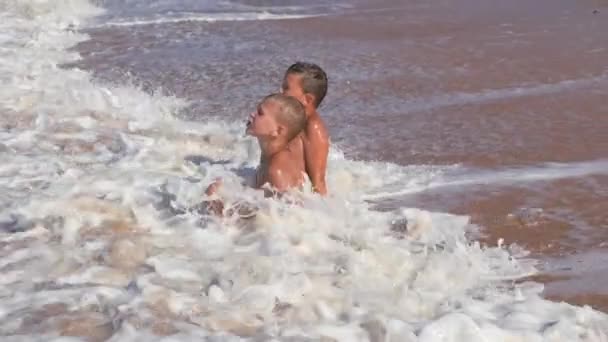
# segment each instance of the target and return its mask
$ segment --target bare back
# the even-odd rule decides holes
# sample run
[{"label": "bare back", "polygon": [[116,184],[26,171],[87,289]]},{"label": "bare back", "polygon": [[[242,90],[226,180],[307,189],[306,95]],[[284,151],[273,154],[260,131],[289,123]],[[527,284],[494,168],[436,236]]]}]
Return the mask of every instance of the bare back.
[{"label": "bare back", "polygon": [[282,192],[292,188],[301,188],[304,182],[305,165],[304,160],[304,146],[301,138],[297,137],[288,145],[288,147],[272,156],[269,160],[261,162],[256,173],[256,187],[260,188],[268,183],[279,192]]}]

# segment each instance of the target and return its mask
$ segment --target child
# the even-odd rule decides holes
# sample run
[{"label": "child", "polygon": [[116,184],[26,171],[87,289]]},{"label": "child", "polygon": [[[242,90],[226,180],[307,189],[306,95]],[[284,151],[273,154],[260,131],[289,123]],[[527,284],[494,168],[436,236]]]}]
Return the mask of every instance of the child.
[{"label": "child", "polygon": [[257,138],[261,151],[260,165],[256,173],[256,187],[259,188],[268,183],[275,191],[283,192],[291,188],[300,188],[304,181],[305,166],[302,143],[294,139],[301,133],[306,124],[305,108],[295,98],[281,94],[274,94],[268,96],[262,101],[253,115],[247,129],[247,133]]},{"label": "child", "polygon": [[[283,94],[273,94],[264,98],[258,106],[256,111],[251,115],[247,128],[247,133],[257,138],[261,151],[261,157],[260,164],[256,172],[255,187],[260,189],[266,185],[270,185],[270,195],[284,192],[293,188],[301,188],[304,182],[305,167],[303,145],[300,139],[295,139],[300,135],[306,124],[306,116],[304,107],[297,99]],[[212,211],[219,213],[224,209],[220,201],[212,201],[209,206]],[[209,196],[213,195],[221,184],[219,180],[208,186],[206,193]]]},{"label": "child", "polygon": [[282,93],[286,95],[294,97],[300,101],[305,109],[307,122],[300,139],[294,140],[294,143],[304,145],[305,168],[308,175],[313,186],[313,190],[322,195],[327,195],[327,190],[325,178],[329,148],[329,137],[327,129],[317,110],[326,95],[328,86],[327,74],[317,64],[299,62],[290,66],[287,70],[284,77],[282,85]]}]

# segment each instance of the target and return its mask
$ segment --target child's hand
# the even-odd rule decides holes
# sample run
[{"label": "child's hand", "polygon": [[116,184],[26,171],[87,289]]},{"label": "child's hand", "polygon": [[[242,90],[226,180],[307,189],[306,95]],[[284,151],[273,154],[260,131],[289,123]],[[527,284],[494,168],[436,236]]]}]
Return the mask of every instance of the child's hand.
[{"label": "child's hand", "polygon": [[[206,206],[208,211],[216,215],[221,216],[224,209],[224,205],[222,201],[218,199],[216,199],[207,202]],[[206,196],[210,196],[214,195],[222,184],[222,180],[218,178],[211,184],[207,188],[205,192]]]},{"label": "child's hand", "polygon": [[223,184],[222,179],[218,178],[213,183],[208,186],[205,192],[205,193],[207,196],[211,196],[215,194],[218,190],[221,185]]},{"label": "child's hand", "polygon": [[218,216],[223,216],[224,209],[224,205],[222,201],[220,200],[214,200],[207,202],[206,207],[208,212]]}]

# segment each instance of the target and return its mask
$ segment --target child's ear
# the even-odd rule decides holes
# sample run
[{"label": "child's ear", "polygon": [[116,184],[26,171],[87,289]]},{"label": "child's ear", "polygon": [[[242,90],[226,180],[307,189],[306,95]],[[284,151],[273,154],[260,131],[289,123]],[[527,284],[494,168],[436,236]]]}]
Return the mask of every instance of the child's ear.
[{"label": "child's ear", "polygon": [[286,127],[282,125],[278,125],[277,128],[276,132],[276,136],[282,135],[286,133],[287,128]]},{"label": "child's ear", "polygon": [[306,106],[315,104],[314,103],[315,99],[314,95],[309,93],[305,93],[304,96],[305,103],[304,103]]}]

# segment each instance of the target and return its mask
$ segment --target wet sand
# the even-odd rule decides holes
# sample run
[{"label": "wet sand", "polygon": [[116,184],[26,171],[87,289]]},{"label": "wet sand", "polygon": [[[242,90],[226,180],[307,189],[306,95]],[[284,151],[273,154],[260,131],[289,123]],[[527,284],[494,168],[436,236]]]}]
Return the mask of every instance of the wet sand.
[{"label": "wet sand", "polygon": [[470,215],[472,223],[480,227],[480,236],[472,237],[489,246],[496,246],[499,242],[506,245],[515,243],[531,253],[529,257],[538,260],[539,274],[524,280],[535,280],[545,284],[545,294],[547,298],[557,301],[564,301],[578,305],[588,305],[608,313],[608,292],[605,287],[606,263],[605,259],[608,254],[608,213],[606,199],[606,185],[608,181],[607,176],[590,176],[579,178],[554,181],[541,184],[502,187],[477,185],[469,188],[469,192],[457,191],[435,191],[404,199],[410,204],[434,210]]}]

